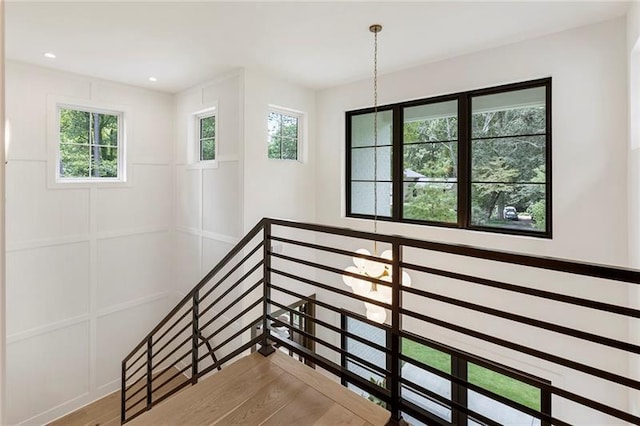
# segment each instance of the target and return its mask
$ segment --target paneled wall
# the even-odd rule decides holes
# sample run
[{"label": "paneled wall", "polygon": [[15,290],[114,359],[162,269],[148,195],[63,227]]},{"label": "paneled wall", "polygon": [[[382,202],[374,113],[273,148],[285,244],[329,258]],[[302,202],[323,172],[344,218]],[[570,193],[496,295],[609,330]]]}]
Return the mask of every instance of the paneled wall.
[{"label": "paneled wall", "polygon": [[[42,424],[114,390],[119,386],[120,361],[167,311],[175,299],[169,290],[173,271],[172,225],[173,217],[173,96],[165,94],[18,63],[8,63],[6,70],[6,105],[12,141],[7,168],[6,204],[7,208],[7,402],[9,423]],[[103,186],[98,184],[51,186],[47,174],[48,128],[52,115],[49,100],[53,97],[70,97],[85,101],[125,105],[131,113],[127,153],[129,160],[128,183]]]},{"label": "paneled wall", "polygon": [[[242,186],[243,112],[243,73],[238,71],[211,82],[190,89],[175,95],[175,122],[176,196],[175,200],[176,216],[176,233],[175,240],[176,254],[175,289],[180,297],[188,291],[239,241],[243,230],[242,214],[243,198]],[[209,164],[196,162],[191,154],[196,148],[194,121],[196,112],[216,106],[216,143],[219,147],[216,161]]]}]

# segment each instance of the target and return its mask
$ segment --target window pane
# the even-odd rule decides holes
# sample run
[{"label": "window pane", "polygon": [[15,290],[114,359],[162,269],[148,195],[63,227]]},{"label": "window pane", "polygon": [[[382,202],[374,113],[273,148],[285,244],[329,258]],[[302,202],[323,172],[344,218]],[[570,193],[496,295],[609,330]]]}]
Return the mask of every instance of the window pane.
[{"label": "window pane", "polygon": [[435,141],[448,141],[457,140],[457,132],[458,128],[457,117],[457,101],[449,101],[406,108],[404,110],[404,143],[424,142]]},{"label": "window pane", "polygon": [[[403,338],[402,341],[402,353],[407,356],[439,370],[447,374],[451,374],[451,355],[437,350],[425,345]],[[402,367],[402,377],[433,392],[446,398],[451,400],[451,382],[448,380],[421,368],[407,361]],[[451,410],[447,407],[421,393],[409,386],[403,385],[401,391],[402,396],[412,402],[430,412],[448,420],[451,420]]]},{"label": "window pane", "polygon": [[200,118],[200,139],[209,138],[215,138],[215,115],[210,117]]},{"label": "window pane", "polygon": [[[386,369],[386,354],[372,347],[367,343],[358,341],[348,337],[347,336],[344,349],[349,353],[359,357],[383,369]],[[382,346],[386,346],[386,335],[385,330],[370,325],[361,321],[351,318],[346,318],[346,327],[349,332],[357,335],[372,343]],[[381,387],[386,387],[385,378],[378,373],[365,366],[347,359],[346,366],[348,370],[369,381],[374,382]],[[351,383],[348,383],[348,388],[378,404],[384,407],[384,403]]]},{"label": "window pane", "polygon": [[201,161],[214,160],[215,158],[215,139],[202,139],[201,142]]},{"label": "window pane", "polygon": [[297,117],[290,116],[286,115],[282,115],[282,136],[296,140],[297,140],[298,136],[298,121]]},{"label": "window pane", "polygon": [[68,109],[60,109],[60,142],[62,143],[89,144],[90,128],[90,113],[88,112]]},{"label": "window pane", "polygon": [[[374,215],[374,182],[352,182],[351,205],[352,213],[359,214]],[[389,182],[377,182],[377,215],[388,217],[391,215],[391,198],[392,184]]]},{"label": "window pane", "polygon": [[404,145],[404,180],[420,181],[457,179],[458,145],[455,141],[450,143],[435,143]]},{"label": "window pane", "polygon": [[[354,115],[351,118],[351,147],[374,146],[374,113]],[[392,124],[393,114],[391,110],[378,111],[378,132],[377,145],[392,145]]]},{"label": "window pane", "polygon": [[[364,148],[352,149],[352,171],[351,180],[380,180],[391,181],[391,169],[392,165],[391,156],[391,147],[379,147],[377,148]],[[374,155],[377,150],[377,176],[374,177]]]},{"label": "window pane", "polygon": [[271,135],[278,135],[280,134],[281,122],[281,118],[282,118],[281,114],[279,114],[275,112],[270,112],[268,115],[268,134]]},{"label": "window pane", "polygon": [[521,381],[488,369],[472,363],[468,363],[468,381],[483,388],[538,411],[541,409],[541,392],[539,388],[532,386]]},{"label": "window pane", "polygon": [[[493,420],[500,424],[507,425],[517,425],[538,426],[542,424],[539,419],[508,406],[483,395],[473,391],[468,391],[468,407],[472,410]],[[470,422],[471,425],[481,425],[485,423]],[[469,369],[471,373],[472,364],[469,364]],[[539,392],[538,389],[534,388]],[[498,373],[493,373],[498,375]]]},{"label": "window pane", "polygon": [[102,114],[98,114],[100,132],[99,143],[100,145],[117,146],[118,144],[118,115]]},{"label": "window pane", "polygon": [[546,228],[545,186],[543,183],[521,184],[497,183],[473,183],[472,188],[472,214],[471,221],[474,226],[488,226],[508,229],[545,232]]},{"label": "window pane", "polygon": [[91,146],[91,156],[92,162],[91,166],[92,176],[97,177],[109,177],[114,178],[118,176],[118,152],[116,147],[111,147]]},{"label": "window pane", "polygon": [[60,144],[60,177],[68,178],[81,177],[85,178],[90,176],[89,165],[90,167],[90,147],[87,145],[76,145]]},{"label": "window pane", "polygon": [[403,338],[402,341],[402,354],[435,368],[445,373],[450,374],[451,372],[451,355],[428,346],[419,343],[409,339]]},{"label": "window pane", "polygon": [[450,182],[444,183],[404,182],[404,195],[403,218],[408,219],[453,223],[457,223],[457,184]]},{"label": "window pane", "polygon": [[297,160],[297,139],[293,139],[284,137],[282,139],[282,159],[288,159]]},{"label": "window pane", "polygon": [[269,138],[268,153],[268,158],[273,159],[281,159],[281,137],[279,136],[270,136]]},{"label": "window pane", "polygon": [[546,153],[545,149],[546,141],[546,136],[533,136],[531,137],[521,137],[479,140],[472,143],[472,182],[544,182],[546,178],[544,173],[546,161]]},{"label": "window pane", "polygon": [[491,95],[472,97],[472,138],[478,138],[513,135],[542,134],[546,133],[546,112],[545,108],[546,96],[546,87],[538,87],[529,89],[513,91]]}]

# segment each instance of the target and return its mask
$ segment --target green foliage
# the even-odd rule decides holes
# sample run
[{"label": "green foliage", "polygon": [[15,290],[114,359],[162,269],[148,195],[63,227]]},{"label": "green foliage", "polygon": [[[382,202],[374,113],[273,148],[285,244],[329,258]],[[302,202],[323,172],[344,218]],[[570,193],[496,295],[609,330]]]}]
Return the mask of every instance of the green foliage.
[{"label": "green foliage", "polygon": [[533,226],[537,229],[542,230],[546,230],[546,209],[545,200],[543,199],[531,205],[526,211],[531,214],[533,221]]},{"label": "green foliage", "polygon": [[[375,403],[375,404],[385,408],[387,407],[386,403],[382,400],[374,396],[369,394],[367,398],[371,401]],[[386,380],[384,379],[380,380],[376,380],[374,377],[370,377],[369,381],[373,384],[382,388],[386,389]]]},{"label": "green foliage", "polygon": [[204,161],[215,160],[215,149],[216,127],[216,116],[210,116],[208,117],[204,117],[199,120],[200,124],[200,160]]},{"label": "green foliage", "polygon": [[60,112],[60,176],[68,178],[117,177],[118,169],[118,116],[62,108]]},{"label": "green foliage", "polygon": [[457,194],[455,185],[452,189],[443,188],[441,184],[431,184],[434,186],[417,187],[412,183],[407,186],[408,192],[412,193],[410,202],[405,203],[403,213],[405,218],[410,219],[428,220],[444,222],[456,222],[457,218],[456,206],[457,198]]},{"label": "green foliage", "polygon": [[[540,410],[540,390],[534,387],[520,381],[472,363],[468,363],[468,381],[476,385],[536,410]],[[451,357],[450,355],[427,346],[423,345],[408,339],[402,339],[402,353],[409,357],[435,368],[447,374],[451,374]]]},{"label": "green foliage", "polygon": [[294,116],[290,116],[280,113],[270,112],[268,120],[269,137],[268,152],[268,158],[275,159],[292,159],[294,160],[298,158],[298,118]]},{"label": "green foliage", "polygon": [[[545,180],[545,147],[546,115],[544,106],[528,106],[501,110],[481,111],[472,114],[471,131],[472,135],[471,170],[472,190],[471,199],[472,223],[496,226],[531,226],[526,223],[510,222],[503,217],[504,206],[514,206],[518,212],[526,212],[535,205],[534,229],[545,230],[544,216]],[[438,116],[404,122],[404,166],[405,174],[410,170],[424,176],[419,178],[405,177],[404,190],[404,218],[448,222],[457,222],[457,172],[458,166],[457,117]]]}]

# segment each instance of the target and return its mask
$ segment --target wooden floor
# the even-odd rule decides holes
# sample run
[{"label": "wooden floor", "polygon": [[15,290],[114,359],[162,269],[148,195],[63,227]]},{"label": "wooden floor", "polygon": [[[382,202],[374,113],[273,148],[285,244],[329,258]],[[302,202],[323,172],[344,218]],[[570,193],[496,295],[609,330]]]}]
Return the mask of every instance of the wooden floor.
[{"label": "wooden floor", "polygon": [[[314,370],[280,352],[276,352],[266,358],[258,353],[242,358],[194,386],[190,386],[128,423],[127,426],[186,425],[350,425],[384,425],[389,417],[389,412],[352,392]],[[116,392],[56,421],[50,426],[114,426],[120,424],[120,393]]]},{"label": "wooden floor", "polygon": [[352,392],[314,370],[280,352],[265,357],[257,353],[239,360],[196,385],[188,388],[127,424],[131,426],[164,425],[344,425],[384,425],[389,417],[389,412]]},{"label": "wooden floor", "polygon": [[[115,426],[120,425],[121,407],[121,392],[117,391],[106,396],[73,412],[50,423],[48,426]],[[154,397],[160,397],[160,396],[188,380],[187,376],[179,375],[172,380],[159,392],[154,392]],[[162,374],[154,374],[154,379],[161,379],[170,377],[176,373],[178,369],[171,369]],[[141,382],[131,387],[131,392],[134,392],[145,384]],[[133,407],[134,412],[139,410],[144,406],[140,404]]]}]

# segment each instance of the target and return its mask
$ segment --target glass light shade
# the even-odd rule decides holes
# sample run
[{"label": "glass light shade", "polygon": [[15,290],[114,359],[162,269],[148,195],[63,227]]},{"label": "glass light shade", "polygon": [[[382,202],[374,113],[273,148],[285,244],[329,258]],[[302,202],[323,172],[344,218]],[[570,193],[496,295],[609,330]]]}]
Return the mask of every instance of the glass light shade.
[{"label": "glass light shade", "polygon": [[[353,280],[357,279],[353,277],[348,275],[342,275],[343,282],[348,286],[351,287],[352,285]],[[354,266],[350,266],[344,269],[346,270],[344,271],[354,273],[359,273],[358,269]]]},{"label": "glass light shade", "polygon": [[387,276],[382,277],[381,280],[389,283],[389,286],[381,285],[377,285],[377,291],[380,295],[382,301],[386,303],[390,304],[392,300],[392,296],[391,277],[387,275]]},{"label": "glass light shade", "polygon": [[366,260],[365,263],[364,270],[365,268],[365,273],[370,276],[376,278],[381,276],[385,271],[385,264],[379,262],[368,260]]},{"label": "glass light shade", "polygon": [[352,282],[351,286],[355,294],[359,295],[360,296],[369,297],[369,295],[371,287],[371,283],[367,281],[359,279],[353,279]]},{"label": "glass light shade", "polygon": [[379,323],[384,323],[386,319],[386,310],[383,308],[378,306],[372,305],[374,307],[366,310],[366,317],[370,320]]},{"label": "glass light shade", "polygon": [[[367,261],[366,259],[361,258],[357,257],[353,257],[352,259],[354,264],[357,268],[357,269],[362,271],[364,268]],[[357,250],[356,249],[356,253],[365,255],[369,256],[372,254],[367,250],[363,248],[362,248]]]},{"label": "glass light shade", "polygon": [[410,276],[406,271],[402,271],[402,285],[404,286],[411,287],[412,281],[411,277]]}]

